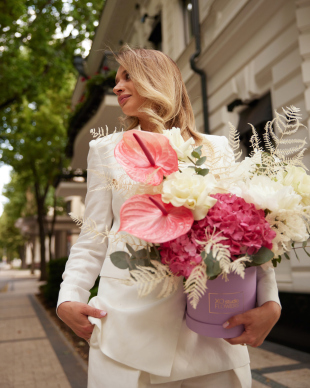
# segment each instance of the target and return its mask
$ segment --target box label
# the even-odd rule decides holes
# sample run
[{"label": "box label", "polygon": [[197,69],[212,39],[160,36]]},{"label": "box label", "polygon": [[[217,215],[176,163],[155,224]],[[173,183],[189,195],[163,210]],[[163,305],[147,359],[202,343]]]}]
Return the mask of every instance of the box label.
[{"label": "box label", "polygon": [[228,314],[235,315],[233,314],[243,313],[244,309],[244,297],[243,292],[237,292],[235,293],[209,293],[209,313],[220,314]]}]

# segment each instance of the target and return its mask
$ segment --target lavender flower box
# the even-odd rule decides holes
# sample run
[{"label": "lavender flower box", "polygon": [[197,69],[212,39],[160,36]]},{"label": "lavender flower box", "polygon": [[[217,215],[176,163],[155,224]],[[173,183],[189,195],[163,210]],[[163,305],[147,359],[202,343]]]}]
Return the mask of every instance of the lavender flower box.
[{"label": "lavender flower box", "polygon": [[222,326],[227,320],[233,316],[244,312],[254,308],[256,304],[256,288],[257,284],[256,271],[256,267],[246,268],[244,280],[239,275],[233,274],[228,275],[229,281],[225,282],[220,276],[214,280],[208,280],[207,285],[208,288],[206,292],[200,299],[196,309],[192,308],[188,300],[187,304],[186,321],[188,327],[193,331],[204,336],[216,338],[232,338],[240,336],[244,330],[244,326],[240,325],[231,329],[224,329]]}]

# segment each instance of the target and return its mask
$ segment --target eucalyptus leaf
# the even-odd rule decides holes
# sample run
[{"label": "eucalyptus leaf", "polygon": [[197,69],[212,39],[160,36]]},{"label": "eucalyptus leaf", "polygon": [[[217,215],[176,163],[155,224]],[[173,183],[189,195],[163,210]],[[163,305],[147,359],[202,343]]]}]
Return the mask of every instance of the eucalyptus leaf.
[{"label": "eucalyptus leaf", "polygon": [[193,151],[191,154],[194,158],[199,159],[200,158],[200,154],[197,152]]},{"label": "eucalyptus leaf", "polygon": [[201,153],[202,145],[197,147],[192,151],[198,153],[200,157],[201,155]]},{"label": "eucalyptus leaf", "polygon": [[128,250],[131,254],[132,256],[136,256],[136,251],[127,243],[126,242],[126,246]]},{"label": "eucalyptus leaf", "polygon": [[287,260],[290,260],[290,257],[285,251],[284,255]]},{"label": "eucalyptus leaf", "polygon": [[265,247],[261,247],[257,253],[250,256],[251,260],[252,258],[251,266],[259,266],[269,261],[274,257],[274,253],[269,249]]},{"label": "eucalyptus leaf", "polygon": [[277,256],[279,257],[272,259],[272,263],[274,267],[277,267],[278,262],[280,265],[281,261],[281,258],[282,260],[281,256]]},{"label": "eucalyptus leaf", "polygon": [[207,267],[207,277],[211,279],[216,277],[221,273],[221,269],[218,261],[213,257],[212,252],[208,253],[204,259],[204,261]]},{"label": "eucalyptus leaf", "polygon": [[121,269],[125,269],[130,268],[130,256],[127,252],[121,251],[115,251],[117,252],[113,252],[110,256],[111,261],[117,268]]},{"label": "eucalyptus leaf", "polygon": [[195,170],[198,175],[206,176],[209,172],[209,169],[204,169],[197,167],[196,166]]},{"label": "eucalyptus leaf", "polygon": [[299,256],[297,254],[296,249],[294,249],[294,254],[295,252],[296,257],[298,260],[299,261],[300,261]]},{"label": "eucalyptus leaf", "polygon": [[160,262],[161,261],[161,257],[159,252],[157,248],[154,246],[152,246],[150,252],[150,256],[151,260],[156,260]]},{"label": "eucalyptus leaf", "polygon": [[206,159],[205,155],[204,157],[201,157],[198,161],[197,159],[196,165],[199,166],[200,166],[205,163]]}]

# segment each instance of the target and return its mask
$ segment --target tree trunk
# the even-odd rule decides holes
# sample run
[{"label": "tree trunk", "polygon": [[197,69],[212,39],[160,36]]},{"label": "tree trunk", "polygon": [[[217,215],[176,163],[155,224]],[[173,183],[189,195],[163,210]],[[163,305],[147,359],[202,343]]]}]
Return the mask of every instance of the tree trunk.
[{"label": "tree trunk", "polygon": [[53,258],[51,246],[52,244],[52,238],[54,234],[55,225],[56,221],[56,210],[57,200],[56,193],[56,189],[54,189],[53,207],[53,216],[50,230],[49,231],[49,259],[52,260],[55,256],[55,254]]},{"label": "tree trunk", "polygon": [[19,252],[21,261],[21,269],[26,269],[26,261],[25,248],[25,244],[21,244],[19,248]]},{"label": "tree trunk", "polygon": [[31,265],[30,270],[31,268],[31,274],[34,274],[35,270],[35,244],[36,242],[35,237],[33,237],[31,243],[30,241],[31,253]]},{"label": "tree trunk", "polygon": [[44,206],[41,206],[40,210],[38,205],[38,222],[39,230],[40,250],[40,267],[41,273],[40,280],[42,281],[47,280],[46,263],[45,237],[46,235],[45,232],[45,217],[43,207]]},{"label": "tree trunk", "polygon": [[46,234],[45,227],[45,217],[44,206],[49,187],[49,182],[41,190],[39,182],[40,182],[36,169],[35,165],[33,164],[32,169],[35,179],[34,187],[35,191],[35,195],[37,207],[37,219],[39,231],[40,249],[40,267],[41,273],[40,280],[43,281],[47,280],[46,262],[45,245],[45,238]]}]

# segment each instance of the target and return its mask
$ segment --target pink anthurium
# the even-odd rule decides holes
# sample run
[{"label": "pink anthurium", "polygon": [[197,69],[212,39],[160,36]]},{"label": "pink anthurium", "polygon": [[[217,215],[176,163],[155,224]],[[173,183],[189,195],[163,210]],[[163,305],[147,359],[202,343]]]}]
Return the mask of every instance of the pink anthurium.
[{"label": "pink anthurium", "polygon": [[136,195],[127,200],[122,206],[120,212],[121,223],[118,231],[125,231],[143,240],[155,243],[160,243],[172,240],[188,232],[193,224],[194,219],[191,211],[184,207],[174,207],[173,205],[162,202],[161,198],[161,194],[153,195],[144,194],[142,195]]},{"label": "pink anthurium", "polygon": [[114,154],[116,159],[122,166],[130,178],[138,182],[145,182],[154,186],[158,185],[163,181],[163,176],[167,176],[174,172],[178,171],[178,158],[176,153],[169,143],[169,139],[162,134],[136,130],[132,130],[124,132],[123,139],[115,146]]}]

